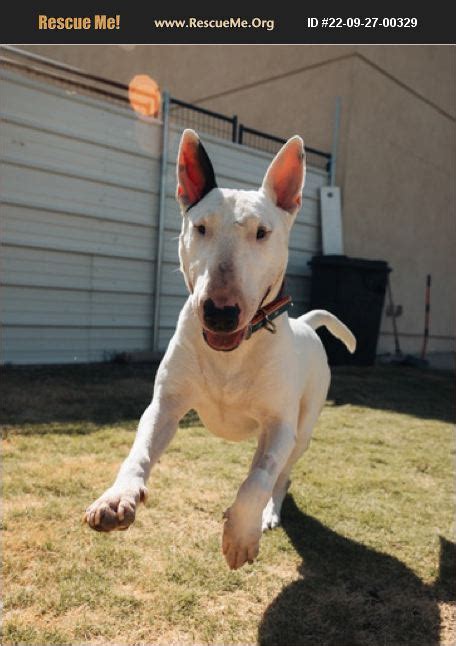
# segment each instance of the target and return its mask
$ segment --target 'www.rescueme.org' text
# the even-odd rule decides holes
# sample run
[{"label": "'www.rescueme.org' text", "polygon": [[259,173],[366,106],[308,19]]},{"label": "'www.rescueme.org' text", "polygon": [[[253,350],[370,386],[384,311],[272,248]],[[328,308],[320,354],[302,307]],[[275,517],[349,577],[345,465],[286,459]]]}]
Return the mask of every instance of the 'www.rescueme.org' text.
[{"label": "'www.rescueme.org' text", "polygon": [[192,18],[183,19],[154,19],[154,25],[156,29],[184,29],[188,28],[193,29],[264,29],[271,32],[275,26],[275,21],[271,19],[254,18],[250,19],[238,18],[212,19]]}]

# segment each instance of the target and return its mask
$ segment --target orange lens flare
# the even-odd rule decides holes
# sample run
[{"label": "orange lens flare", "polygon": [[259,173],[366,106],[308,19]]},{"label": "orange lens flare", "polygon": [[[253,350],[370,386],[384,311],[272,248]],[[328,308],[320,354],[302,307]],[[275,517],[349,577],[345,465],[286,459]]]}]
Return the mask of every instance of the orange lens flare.
[{"label": "orange lens flare", "polygon": [[128,94],[130,105],[136,113],[145,116],[157,117],[160,111],[161,99],[160,91],[157,83],[149,76],[145,74],[134,75],[129,84]]}]

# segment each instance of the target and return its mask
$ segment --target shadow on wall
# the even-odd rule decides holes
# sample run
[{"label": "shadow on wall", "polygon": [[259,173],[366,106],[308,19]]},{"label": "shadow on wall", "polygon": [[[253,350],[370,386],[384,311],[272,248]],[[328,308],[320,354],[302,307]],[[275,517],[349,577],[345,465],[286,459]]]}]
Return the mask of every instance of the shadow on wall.
[{"label": "shadow on wall", "polygon": [[303,561],[299,569],[303,578],[288,585],[266,610],[259,627],[258,642],[261,646],[283,646],[287,644],[297,646],[435,646],[439,644],[440,615],[437,601],[442,600],[448,601],[456,599],[454,574],[455,544],[441,538],[440,572],[439,579],[431,586],[425,585],[413,572],[397,559],[364,546],[338,534],[298,509],[292,496],[287,495],[283,509],[283,527]]}]

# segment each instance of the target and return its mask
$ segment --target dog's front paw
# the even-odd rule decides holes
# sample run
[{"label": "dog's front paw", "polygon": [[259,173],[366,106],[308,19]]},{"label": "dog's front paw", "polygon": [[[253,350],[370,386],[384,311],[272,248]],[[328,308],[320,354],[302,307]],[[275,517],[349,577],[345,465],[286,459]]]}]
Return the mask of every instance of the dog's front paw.
[{"label": "dog's front paw", "polygon": [[138,502],[144,501],[148,492],[144,486],[137,488],[127,488],[123,489],[115,487],[110,488],[99,498],[88,507],[84,515],[84,520],[94,530],[99,531],[126,530],[134,521]]},{"label": "dog's front paw", "polygon": [[241,522],[235,521],[229,509],[223,516],[226,518],[223,531],[222,548],[223,553],[230,569],[237,569],[243,566],[246,562],[252,563],[258,555],[259,551],[259,543],[261,535],[261,525],[253,527],[243,527]]}]

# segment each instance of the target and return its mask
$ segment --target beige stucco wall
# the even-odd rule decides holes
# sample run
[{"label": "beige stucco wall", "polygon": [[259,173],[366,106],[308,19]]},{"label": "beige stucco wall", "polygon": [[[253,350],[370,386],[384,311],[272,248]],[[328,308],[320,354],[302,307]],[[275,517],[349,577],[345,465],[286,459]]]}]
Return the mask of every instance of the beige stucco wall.
[{"label": "beige stucco wall", "polygon": [[[284,137],[299,132],[310,146],[327,150],[331,148],[333,111],[336,96],[343,98],[337,174],[337,182],[342,188],[345,251],[350,255],[387,260],[393,269],[392,284],[396,303],[403,306],[403,315],[398,321],[403,351],[420,351],[423,327],[425,275],[433,274],[430,351],[454,350],[456,295],[454,258],[456,246],[454,179],[455,157],[455,49],[450,47],[422,46],[411,47],[391,46],[235,46],[155,46],[126,49],[119,47],[31,47],[35,52],[75,65],[95,73],[127,82],[135,73],[148,73],[176,96],[230,114],[237,113],[241,122]],[[393,350],[391,319],[384,319],[379,351]]]},{"label": "beige stucco wall", "polygon": [[447,46],[359,46],[355,48],[357,54],[373,64],[378,66],[383,74],[389,75],[398,82],[403,84],[409,92],[414,92],[423,98],[433,103],[441,109],[455,116],[456,112],[455,89],[455,48]]},{"label": "beige stucco wall", "polygon": [[[454,121],[383,74],[371,69],[361,60],[355,60],[350,120],[343,177],[344,205],[344,222],[346,251],[349,255],[386,258],[394,269],[391,278],[396,303],[403,305],[404,314],[398,321],[399,329],[405,336],[402,343],[406,349],[415,350],[420,346],[424,323],[424,293],[426,274],[432,274],[432,350],[444,350],[451,344],[448,338],[454,335],[456,295],[454,273],[455,228],[454,211]],[[383,331],[392,332],[391,320],[384,320]],[[384,347],[389,347],[393,339],[386,337],[381,340]]]}]

